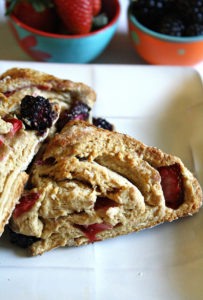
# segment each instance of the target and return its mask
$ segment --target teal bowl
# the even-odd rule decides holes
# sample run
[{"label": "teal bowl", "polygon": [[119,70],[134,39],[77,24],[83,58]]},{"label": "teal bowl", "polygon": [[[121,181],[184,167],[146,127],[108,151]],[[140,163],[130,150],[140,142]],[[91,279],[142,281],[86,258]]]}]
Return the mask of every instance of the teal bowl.
[{"label": "teal bowl", "polygon": [[13,33],[22,49],[34,59],[34,60],[48,62],[75,63],[87,63],[99,56],[109,43],[114,35],[117,28],[121,8],[120,7],[119,0],[102,0],[102,9],[107,13],[109,19],[109,23],[101,29],[86,34],[78,35],[68,35],[49,33],[31,28],[23,23],[12,14],[9,18],[9,23]]}]

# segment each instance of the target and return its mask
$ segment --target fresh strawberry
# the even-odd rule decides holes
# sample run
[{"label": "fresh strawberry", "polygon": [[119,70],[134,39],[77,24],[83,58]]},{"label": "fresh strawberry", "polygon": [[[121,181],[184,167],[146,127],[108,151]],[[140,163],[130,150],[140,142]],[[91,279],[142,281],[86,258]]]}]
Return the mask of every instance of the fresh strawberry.
[{"label": "fresh strawberry", "polygon": [[5,121],[10,123],[14,126],[13,127],[9,133],[9,134],[13,136],[15,133],[21,129],[23,125],[21,120],[19,120],[14,118],[12,119],[5,119]]},{"label": "fresh strawberry", "polygon": [[184,199],[183,187],[182,178],[181,172],[179,164],[176,163],[176,164],[168,166],[160,167],[159,166],[158,170],[161,176],[161,183],[166,203],[166,206],[171,208],[176,209],[183,203]]},{"label": "fresh strawberry", "polygon": [[100,12],[101,8],[102,5],[101,0],[92,0],[92,6],[93,12],[93,16],[95,16]]},{"label": "fresh strawberry", "polygon": [[66,26],[67,29],[70,34],[84,34],[90,32],[92,25],[92,0],[54,0],[59,16],[62,20]]},{"label": "fresh strawberry", "polygon": [[12,13],[21,21],[27,25],[36,29],[48,32],[53,32],[56,26],[57,17],[54,9],[50,7],[50,5],[54,5],[49,1],[51,0],[42,0],[41,2],[38,0],[8,0],[8,6],[7,15],[11,13]]},{"label": "fresh strawberry", "polygon": [[13,217],[16,218],[20,217],[22,214],[30,210],[34,205],[38,199],[39,199],[40,195],[39,193],[30,193],[30,194],[22,196],[20,200],[20,203],[16,205],[15,209],[13,213]]}]

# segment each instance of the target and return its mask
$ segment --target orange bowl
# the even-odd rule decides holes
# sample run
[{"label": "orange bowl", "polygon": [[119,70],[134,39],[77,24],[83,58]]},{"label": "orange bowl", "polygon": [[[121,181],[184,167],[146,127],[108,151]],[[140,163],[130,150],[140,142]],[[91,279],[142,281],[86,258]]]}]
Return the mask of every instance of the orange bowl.
[{"label": "orange bowl", "polygon": [[132,13],[129,6],[128,13],[128,26],[130,39],[133,47],[142,58],[146,61],[152,64],[161,65],[176,65],[189,66],[197,64],[203,60],[203,35],[199,36],[191,37],[176,37],[163,34],[151,30],[140,23]]}]

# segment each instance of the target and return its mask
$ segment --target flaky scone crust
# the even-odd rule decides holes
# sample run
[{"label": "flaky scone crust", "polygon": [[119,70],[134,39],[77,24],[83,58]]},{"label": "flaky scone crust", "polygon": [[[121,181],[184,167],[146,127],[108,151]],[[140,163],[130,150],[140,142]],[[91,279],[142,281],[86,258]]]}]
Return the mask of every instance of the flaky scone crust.
[{"label": "flaky scone crust", "polygon": [[35,70],[31,69],[19,68],[13,68],[3,73],[0,77],[0,93],[4,93],[18,88],[22,86],[26,83],[26,84],[45,86],[51,88],[49,89],[58,92],[70,92],[76,99],[79,98],[81,102],[85,103],[90,107],[92,107],[96,99],[95,91],[88,86],[83,83],[78,82],[74,82],[70,80],[66,80],[60,79],[54,76]]}]

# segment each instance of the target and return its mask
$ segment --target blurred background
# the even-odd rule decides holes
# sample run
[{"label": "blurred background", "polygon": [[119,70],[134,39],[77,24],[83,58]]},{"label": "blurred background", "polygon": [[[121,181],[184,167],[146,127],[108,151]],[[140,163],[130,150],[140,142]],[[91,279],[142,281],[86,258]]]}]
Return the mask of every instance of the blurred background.
[{"label": "blurred background", "polygon": [[[95,60],[90,63],[125,64],[143,64],[145,63],[134,51],[132,47],[128,36],[127,21],[127,8],[130,0],[120,0],[121,8],[121,13],[116,33],[110,43],[101,55]],[[12,34],[9,27],[7,23],[7,19],[4,15],[5,11],[4,5],[4,1],[0,0],[0,60],[10,60],[31,61],[30,57],[21,50]]]},{"label": "blurred background", "polygon": [[[147,64],[136,52],[133,48],[129,37],[128,30],[127,9],[129,4],[129,0],[120,0],[121,11],[118,23],[118,27],[116,28],[116,32],[112,39],[101,55],[89,63],[100,64],[138,64],[140,65]],[[5,7],[4,1],[0,1],[0,59],[3,60],[28,61],[32,61],[32,58],[25,53],[20,47],[16,41],[8,25],[7,19],[5,16]],[[203,77],[203,62],[202,62],[195,65],[194,68],[198,70]]]}]

